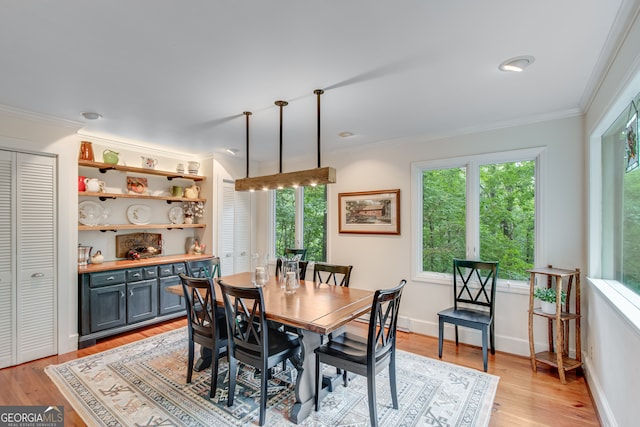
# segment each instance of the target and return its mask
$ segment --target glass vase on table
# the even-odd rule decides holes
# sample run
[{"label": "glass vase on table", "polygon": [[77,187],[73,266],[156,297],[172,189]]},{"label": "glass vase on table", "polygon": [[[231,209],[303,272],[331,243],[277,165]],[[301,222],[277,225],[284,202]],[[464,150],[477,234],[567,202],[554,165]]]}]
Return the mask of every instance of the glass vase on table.
[{"label": "glass vase on table", "polygon": [[257,254],[252,255],[251,270],[251,280],[253,285],[260,287],[264,286],[268,283],[269,279],[269,273],[268,269],[269,265],[269,258],[267,254],[261,256]]}]

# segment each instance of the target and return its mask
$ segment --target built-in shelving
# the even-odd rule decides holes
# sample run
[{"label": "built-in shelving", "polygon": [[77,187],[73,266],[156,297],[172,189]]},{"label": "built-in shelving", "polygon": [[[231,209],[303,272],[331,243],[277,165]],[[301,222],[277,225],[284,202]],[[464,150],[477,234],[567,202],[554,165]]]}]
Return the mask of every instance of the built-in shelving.
[{"label": "built-in shelving", "polygon": [[83,160],[79,160],[77,164],[81,167],[87,167],[99,169],[100,173],[106,173],[107,171],[114,170],[124,172],[142,173],[150,175],[163,176],[170,180],[177,178],[189,179],[195,181],[203,181],[206,177],[199,175],[183,174],[175,172],[144,168],[97,162]]},{"label": "built-in shelving", "polygon": [[84,225],[78,225],[78,231],[102,231],[135,230],[158,229],[165,229],[169,230],[176,229],[199,228],[205,228],[207,224],[148,224],[144,225],[130,224],[116,224],[112,225],[98,225],[94,226]]},{"label": "built-in shelving", "polygon": [[132,194],[116,193],[94,192],[78,192],[78,196],[96,197],[103,201],[108,199],[129,198],[136,199],[159,200],[164,200],[168,203],[181,202],[206,202],[207,199],[203,198],[188,198],[182,197],[164,196],[142,195]]}]

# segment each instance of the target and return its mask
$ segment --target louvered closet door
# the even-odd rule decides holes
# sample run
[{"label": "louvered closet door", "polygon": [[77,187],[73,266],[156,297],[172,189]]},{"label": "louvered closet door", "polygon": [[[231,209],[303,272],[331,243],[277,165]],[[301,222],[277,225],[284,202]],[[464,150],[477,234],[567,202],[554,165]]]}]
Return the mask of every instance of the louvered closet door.
[{"label": "louvered closet door", "polygon": [[18,281],[17,292],[17,363],[21,363],[57,353],[57,315],[56,256],[56,196],[55,192],[56,184],[55,158],[21,153],[17,153],[17,192],[16,245]]},{"label": "louvered closet door", "polygon": [[221,275],[223,276],[250,270],[250,200],[248,192],[236,192],[234,182],[224,181],[223,186],[223,207],[222,224],[219,243],[221,262]]},{"label": "louvered closet door", "polygon": [[15,153],[0,150],[0,368],[15,364],[16,354],[15,338],[16,334],[15,310],[16,304],[15,286],[16,280],[14,247],[15,249],[15,228],[13,224],[15,216],[15,202],[11,202],[14,195],[14,176],[13,172]]}]

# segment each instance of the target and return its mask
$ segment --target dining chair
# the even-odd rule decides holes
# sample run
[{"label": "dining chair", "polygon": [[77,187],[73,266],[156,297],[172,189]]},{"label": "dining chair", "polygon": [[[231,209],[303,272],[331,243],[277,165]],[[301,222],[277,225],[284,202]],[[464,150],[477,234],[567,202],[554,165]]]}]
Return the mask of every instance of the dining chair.
[{"label": "dining chair", "polygon": [[192,260],[186,261],[186,267],[187,275],[191,277],[203,277],[220,278],[221,274],[220,267],[220,257],[211,257],[213,258],[198,260]]},{"label": "dining chair", "polygon": [[212,373],[211,380],[210,397],[214,397],[217,389],[218,367],[218,360],[223,350],[228,350],[228,336],[224,317],[220,317],[215,310],[216,304],[216,299],[213,279],[208,277],[196,278],[179,273],[186,302],[189,341],[188,346],[188,360],[187,383],[191,383],[194,363],[194,344],[197,343],[206,348],[211,349],[212,353],[212,363],[211,367]]},{"label": "dining chair", "polygon": [[384,290],[376,290],[371,308],[367,337],[363,337],[357,334],[346,332],[334,337],[325,344],[315,349],[316,357],[315,410],[319,411],[319,396],[323,378],[321,364],[328,364],[353,373],[367,377],[368,401],[371,426],[377,426],[376,394],[375,377],[385,367],[389,366],[389,376],[393,408],[398,409],[395,362],[396,354],[396,339],[397,321],[402,292],[407,280],[403,279],[395,288]]},{"label": "dining chair", "polygon": [[313,279],[316,283],[320,282],[340,286],[348,287],[353,266],[349,265],[338,265],[323,263],[315,263],[314,268]]},{"label": "dining chair", "polygon": [[[299,262],[298,260],[299,274],[299,279],[301,280],[305,280],[307,267],[308,267],[308,261],[304,261],[300,260]],[[275,276],[278,277],[281,275],[282,269],[282,258],[277,258],[276,263]]]},{"label": "dining chair", "polygon": [[455,325],[455,337],[456,347],[458,343],[458,326],[466,327],[481,330],[482,334],[482,347],[484,371],[487,372],[488,359],[487,348],[489,339],[491,348],[491,354],[495,354],[494,321],[494,313],[495,299],[499,262],[489,262],[453,259],[453,284],[454,306],[438,312],[439,322],[438,353],[440,359],[442,356],[444,324],[449,323]]},{"label": "dining chair", "polygon": [[249,288],[237,287],[227,284],[221,279],[219,283],[225,307],[227,331],[229,339],[229,376],[228,407],[233,406],[237,371],[237,360],[251,366],[260,372],[260,408],[259,425],[264,425],[266,415],[267,387],[267,381],[269,377],[269,370],[279,363],[288,359],[299,357],[301,350],[301,344],[297,335],[279,331],[267,327],[267,323],[262,288],[258,287]]},{"label": "dining chair", "polygon": [[303,248],[285,248],[284,251],[284,256],[287,258],[294,258],[295,256],[299,256],[299,260],[306,260],[306,257],[307,249]]},{"label": "dining chair", "polygon": [[[185,262],[186,266],[187,276],[199,278],[200,277],[208,277],[214,280],[221,277],[220,261],[220,257],[212,257],[212,258],[197,260],[190,260]],[[224,320],[225,312],[223,306],[216,305],[217,318]],[[224,325],[223,321],[222,325]]]}]

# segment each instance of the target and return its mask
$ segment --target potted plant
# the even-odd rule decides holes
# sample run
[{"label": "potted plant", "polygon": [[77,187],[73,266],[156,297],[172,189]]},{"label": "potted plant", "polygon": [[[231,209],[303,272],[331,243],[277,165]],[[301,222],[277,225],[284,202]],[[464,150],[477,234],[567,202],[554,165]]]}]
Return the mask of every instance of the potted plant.
[{"label": "potted plant", "polygon": [[[534,297],[541,301],[541,309],[543,313],[550,314],[555,314],[556,310],[556,297],[557,299],[556,289],[552,287],[544,288],[536,287],[534,291]],[[563,291],[561,291],[561,302],[565,304],[566,298],[566,293]]]}]

